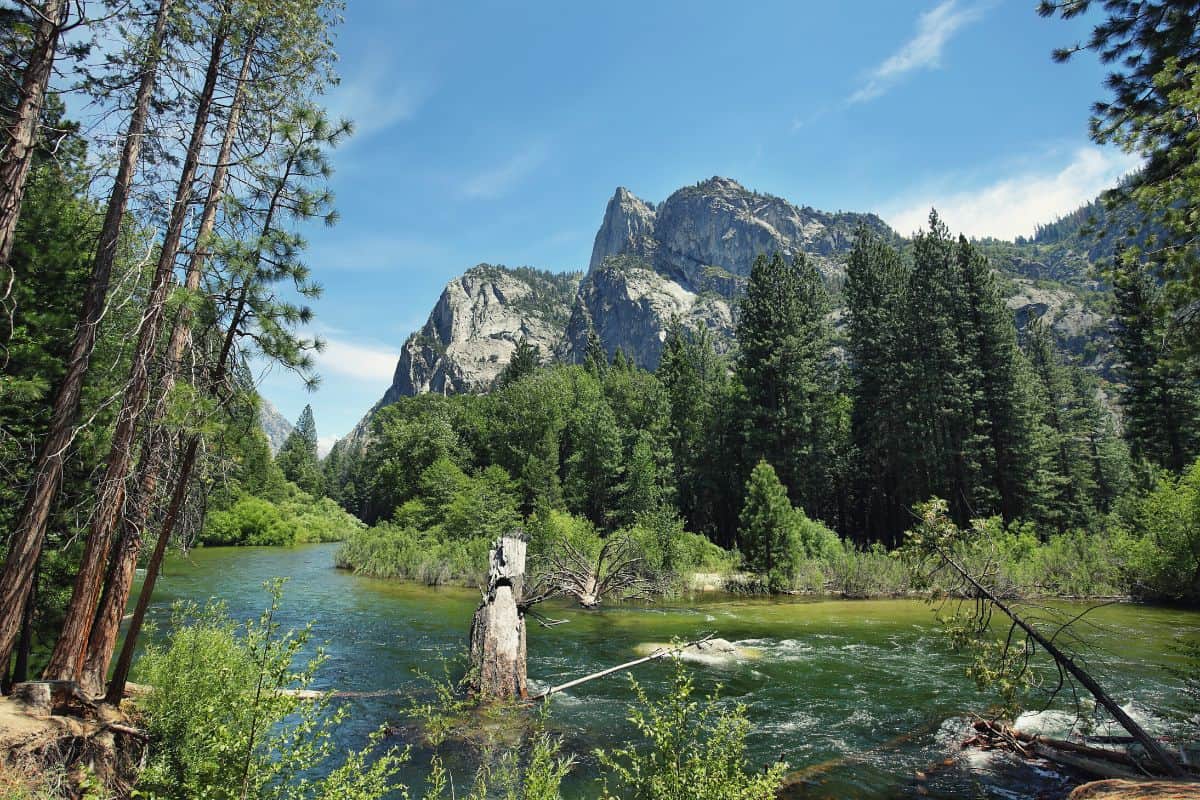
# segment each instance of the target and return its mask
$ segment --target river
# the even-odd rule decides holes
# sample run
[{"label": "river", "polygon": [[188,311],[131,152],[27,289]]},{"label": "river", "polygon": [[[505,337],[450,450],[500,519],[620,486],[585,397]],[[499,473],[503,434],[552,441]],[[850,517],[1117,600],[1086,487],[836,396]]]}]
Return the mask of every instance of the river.
[{"label": "river", "polygon": [[[960,750],[966,731],[960,713],[988,705],[965,674],[963,658],[950,653],[927,604],[906,600],[851,601],[793,598],[774,600],[707,596],[658,606],[620,606],[589,612],[561,606],[550,613],[569,622],[551,629],[529,627],[529,673],[532,685],[556,684],[635,657],[637,644],[713,634],[758,651],[760,658],[692,666],[701,694],[720,687],[723,699],[744,704],[754,729],[749,742],[752,763],[766,763],[781,757],[807,776],[788,796],[805,798],[994,797],[1063,797],[1067,777],[1014,762],[1004,754]],[[351,698],[351,720],[343,732],[347,745],[360,745],[370,731],[386,723],[404,731],[405,710],[428,684],[419,672],[441,674],[441,661],[462,651],[477,593],[359,577],[333,567],[334,544],[289,548],[206,548],[169,560],[152,612],[162,624],[173,601],[221,598],[236,619],[256,618],[268,600],[261,584],[274,576],[288,577],[281,617],[288,627],[314,622],[313,644],[324,644],[328,657],[316,687],[350,691],[402,690],[398,694]],[[1111,693],[1159,730],[1170,730],[1173,723],[1149,715],[1177,707],[1179,686],[1164,667],[1179,661],[1172,648],[1182,637],[1200,634],[1200,613],[1116,604],[1091,612],[1088,636],[1096,649],[1089,662]],[[621,745],[634,737],[626,709],[632,698],[627,676],[619,675],[586,684],[552,699],[551,727],[579,759],[566,788],[568,798],[596,796],[594,748]],[[671,679],[672,665],[655,661],[634,672],[654,697],[661,695]],[[417,786],[428,753],[416,752],[403,777]],[[392,743],[407,744],[405,733],[397,733]],[[949,758],[954,764],[929,770]],[[919,785],[917,770],[929,776]]]}]

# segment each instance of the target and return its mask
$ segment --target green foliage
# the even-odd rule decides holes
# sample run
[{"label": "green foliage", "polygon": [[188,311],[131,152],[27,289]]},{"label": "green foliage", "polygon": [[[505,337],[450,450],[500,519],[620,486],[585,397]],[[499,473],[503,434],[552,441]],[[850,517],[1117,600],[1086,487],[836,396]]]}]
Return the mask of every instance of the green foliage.
[{"label": "green foliage", "polygon": [[1140,540],[1134,545],[1133,568],[1139,593],[1155,598],[1194,603],[1200,602],[1200,459],[1179,476],[1161,475],[1153,489],[1144,499],[1137,510],[1136,527],[1141,533]]},{"label": "green foliage", "polygon": [[402,578],[432,585],[451,583],[478,584],[486,569],[489,541],[484,539],[442,540],[429,533],[395,523],[384,522],[352,534],[339,550],[335,558],[337,566],[373,577]]},{"label": "green foliage", "polygon": [[496,388],[501,388],[515,382],[532,373],[540,366],[541,360],[540,347],[530,343],[523,335],[518,343],[508,363],[498,376],[495,383]]},{"label": "green foliage", "polygon": [[321,496],[323,489],[323,474],[319,463],[317,434],[311,406],[306,405],[293,429],[278,452],[275,461],[285,477],[306,492],[315,496]]},{"label": "green foliage", "polygon": [[792,499],[814,515],[830,517],[835,506],[830,488],[835,484],[834,468],[840,446],[836,387],[831,379],[837,372],[830,368],[830,328],[826,316],[830,302],[815,264],[800,254],[788,263],[779,253],[770,257],[760,256],[753,265],[746,291],[739,304],[737,376],[745,392],[742,422],[747,464],[765,460],[774,465],[791,491]]},{"label": "green foliage", "polygon": [[787,766],[782,761],[763,766],[749,764],[746,753],[746,738],[751,728],[744,706],[724,707],[716,693],[697,701],[692,678],[676,659],[674,683],[671,692],[659,702],[652,701],[632,676],[630,680],[638,704],[630,707],[630,720],[646,740],[643,747],[634,746],[595,753],[599,763],[612,773],[602,779],[603,797],[629,800],[682,800],[699,797],[715,800],[773,800],[781,785]]},{"label": "green foliage", "polygon": [[[391,749],[380,752],[377,735],[366,749],[342,755],[332,736],[348,710],[331,706],[326,700],[303,699],[285,690],[308,688],[322,660],[321,655],[303,664],[296,665],[308,638],[308,630],[283,632],[275,618],[279,606],[282,582],[268,584],[272,603],[259,620],[238,627],[220,605],[176,607],[166,638],[149,645],[136,666],[139,679],[155,688],[138,703],[154,745],[138,784],[139,796],[151,798],[275,798],[327,800],[383,798],[399,787],[394,778],[405,755]],[[328,771],[324,778],[311,777],[323,768]]]},{"label": "green foliage", "polygon": [[786,489],[780,482],[772,466],[765,461],[759,461],[752,472],[747,487],[747,497],[742,511],[739,541],[746,568],[753,572],[766,576],[770,591],[778,591],[788,587],[804,554],[806,544],[801,540],[800,523],[801,514],[794,509],[788,499]]},{"label": "green foliage", "polygon": [[363,523],[347,513],[329,498],[316,499],[300,490],[292,484],[288,484],[284,496],[274,502],[248,493],[240,495],[230,507],[213,511],[207,517],[199,541],[207,545],[278,545],[287,546],[308,542],[342,541],[364,527]]}]

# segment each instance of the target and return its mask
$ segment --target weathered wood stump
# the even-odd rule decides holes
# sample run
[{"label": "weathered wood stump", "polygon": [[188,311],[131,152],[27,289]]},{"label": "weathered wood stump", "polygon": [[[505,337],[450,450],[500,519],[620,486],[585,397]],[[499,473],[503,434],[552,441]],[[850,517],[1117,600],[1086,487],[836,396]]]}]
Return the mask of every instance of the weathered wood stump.
[{"label": "weathered wood stump", "polygon": [[519,605],[524,588],[527,541],[518,531],[501,536],[490,549],[488,580],[482,601],[473,616],[470,634],[470,691],[476,697],[483,700],[501,700],[528,697],[526,665],[526,632],[524,614]]},{"label": "weathered wood stump", "polygon": [[45,682],[25,682],[16,684],[12,687],[11,698],[25,713],[32,717],[45,719],[51,716],[53,710],[51,686]]}]

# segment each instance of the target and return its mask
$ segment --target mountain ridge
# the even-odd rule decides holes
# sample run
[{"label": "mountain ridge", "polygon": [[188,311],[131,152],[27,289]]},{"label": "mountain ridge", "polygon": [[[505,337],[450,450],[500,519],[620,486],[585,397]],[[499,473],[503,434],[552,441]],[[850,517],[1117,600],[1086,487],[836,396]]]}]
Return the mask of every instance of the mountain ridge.
[{"label": "mountain ridge", "polygon": [[[349,436],[361,438],[374,411],[405,396],[429,392],[488,391],[523,338],[538,347],[544,360],[581,362],[589,334],[593,331],[610,357],[619,349],[641,367],[656,368],[667,326],[674,315],[691,327],[707,326],[722,351],[734,348],[735,299],[759,253],[805,254],[815,261],[835,300],[844,282],[845,262],[861,227],[900,245],[908,242],[874,213],[826,212],[748,189],[733,179],[716,176],[676,190],[659,203],[644,200],[622,185],[611,196],[596,234],[587,272],[555,273],[528,267],[479,264],[447,283],[425,325],[406,339],[390,387]],[[1106,318],[1089,306],[1089,294],[1099,288],[1088,272],[1103,247],[1083,237],[1089,205],[1042,227],[1036,237],[1014,241],[982,240],[1006,289],[1007,302],[1019,326],[1046,317],[1059,341],[1104,373],[1113,361],[1106,344]]]}]

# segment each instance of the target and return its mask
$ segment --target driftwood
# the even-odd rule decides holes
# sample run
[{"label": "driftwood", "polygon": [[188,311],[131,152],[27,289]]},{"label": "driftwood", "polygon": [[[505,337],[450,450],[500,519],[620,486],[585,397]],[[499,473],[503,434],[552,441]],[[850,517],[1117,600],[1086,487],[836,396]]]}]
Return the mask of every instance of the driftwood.
[{"label": "driftwood", "polygon": [[558,542],[550,553],[546,555],[543,568],[538,571],[521,602],[522,609],[527,610],[535,604],[555,596],[571,596],[584,608],[597,608],[606,598],[631,599],[648,599],[664,591],[661,582],[647,576],[644,558],[639,551],[637,543],[630,535],[618,533],[607,538],[594,558],[568,541]]},{"label": "driftwood", "polygon": [[593,680],[626,670],[644,663],[662,658],[689,648],[697,646],[713,638],[714,634],[710,634],[702,638],[669,648],[663,648],[647,656],[608,668],[548,689],[528,699],[531,700],[542,700],[552,695]]},{"label": "driftwood", "polygon": [[[949,567],[961,580],[963,586],[982,609],[987,603],[988,613],[977,615],[985,627],[990,619],[990,609],[997,609],[1011,621],[1013,631],[1019,630],[1053,659],[1061,674],[1068,675],[1089,691],[1098,704],[1106,709],[1112,716],[1145,750],[1149,756],[1168,777],[1183,778],[1186,774],[1181,764],[1154,738],[1149,735],[1076,661],[1074,657],[1057,647],[1054,641],[1058,634],[1048,638],[1015,611],[996,590],[984,585],[983,580],[956,559],[948,544],[947,527],[957,533],[957,528],[945,518],[945,505],[939,501],[930,504],[924,512],[923,526],[928,532],[922,538],[933,546],[933,551],[940,561],[939,567]],[[1059,628],[1059,633],[1068,626],[1069,622]]]},{"label": "driftwood", "polygon": [[964,747],[977,746],[990,747],[1005,746],[1026,758],[1042,758],[1102,778],[1144,779],[1147,774],[1146,766],[1126,750],[1095,747],[1088,744],[1029,734],[999,723],[980,719],[973,727],[980,734],[964,742]]}]

